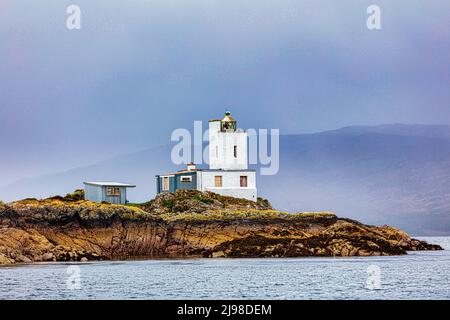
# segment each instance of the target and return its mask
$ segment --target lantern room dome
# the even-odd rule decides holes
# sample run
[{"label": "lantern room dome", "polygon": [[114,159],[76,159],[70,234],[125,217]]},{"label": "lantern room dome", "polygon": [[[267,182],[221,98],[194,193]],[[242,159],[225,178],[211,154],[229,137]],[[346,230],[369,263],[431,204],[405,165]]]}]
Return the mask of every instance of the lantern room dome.
[{"label": "lantern room dome", "polygon": [[225,114],[224,118],[221,121],[221,131],[236,131],[236,123],[235,119],[231,116],[231,112],[227,111]]},{"label": "lantern room dome", "polygon": [[225,114],[224,118],[220,121],[225,122],[236,122],[234,118],[231,116],[231,112],[230,111],[226,111]]}]

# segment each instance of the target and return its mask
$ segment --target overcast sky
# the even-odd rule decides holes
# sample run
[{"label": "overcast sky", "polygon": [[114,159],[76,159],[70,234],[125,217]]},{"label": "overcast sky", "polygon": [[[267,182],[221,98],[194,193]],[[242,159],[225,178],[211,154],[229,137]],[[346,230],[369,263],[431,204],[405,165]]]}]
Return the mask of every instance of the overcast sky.
[{"label": "overcast sky", "polygon": [[[353,1],[213,0],[170,1],[166,0],[101,1],[85,0],[62,1],[0,0],[0,186],[23,177],[62,170],[95,162],[114,155],[168,143],[173,129],[181,127],[192,128],[192,121],[216,118],[229,109],[244,128],[279,128],[282,133],[314,132],[358,124],[404,123],[450,124],[450,2],[442,0]],[[372,32],[366,28],[367,6],[374,3],[381,7],[382,30]],[[66,25],[66,7],[75,3],[81,7],[81,30],[67,30]]]}]

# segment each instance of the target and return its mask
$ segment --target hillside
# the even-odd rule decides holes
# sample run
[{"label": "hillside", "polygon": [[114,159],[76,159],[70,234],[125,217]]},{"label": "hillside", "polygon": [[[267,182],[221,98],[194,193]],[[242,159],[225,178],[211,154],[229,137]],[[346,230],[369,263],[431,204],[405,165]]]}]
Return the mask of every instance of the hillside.
[{"label": "hillside", "polygon": [[[290,214],[272,209],[267,201],[261,199],[259,203],[195,191],[178,191],[174,194],[163,194],[146,204],[125,206],[79,200],[76,196],[60,197],[42,200],[28,199],[0,205],[0,264],[46,261],[82,261],[112,259],[188,257],[287,257],[314,256],[370,256],[406,254],[406,250],[437,250],[442,248],[409,237],[406,233],[388,226],[378,227],[365,225],[353,220],[340,218],[329,212],[302,212]],[[200,202],[204,205],[197,210]]]},{"label": "hillside", "polygon": [[[450,126],[402,125],[386,125],[382,126],[357,126],[314,134],[280,136],[280,172],[274,176],[258,176],[258,190],[260,195],[270,199],[275,207],[292,212],[300,208],[306,211],[333,211],[370,224],[391,224],[414,234],[429,235],[450,234]],[[138,187],[129,193],[130,202],[144,202],[155,195],[154,174],[178,169],[170,160],[170,145],[127,155],[102,162],[95,165],[20,181],[0,188],[0,198],[7,201],[28,197],[42,198],[82,187],[82,182],[88,180],[116,180],[135,183]]]}]

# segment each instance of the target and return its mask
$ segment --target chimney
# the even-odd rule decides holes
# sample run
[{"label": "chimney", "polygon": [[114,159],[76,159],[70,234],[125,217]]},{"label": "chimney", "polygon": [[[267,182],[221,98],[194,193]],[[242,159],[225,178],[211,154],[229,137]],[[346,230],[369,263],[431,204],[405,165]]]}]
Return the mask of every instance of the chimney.
[{"label": "chimney", "polygon": [[191,162],[192,163],[187,164],[187,170],[190,171],[196,170],[196,166],[195,163]]}]

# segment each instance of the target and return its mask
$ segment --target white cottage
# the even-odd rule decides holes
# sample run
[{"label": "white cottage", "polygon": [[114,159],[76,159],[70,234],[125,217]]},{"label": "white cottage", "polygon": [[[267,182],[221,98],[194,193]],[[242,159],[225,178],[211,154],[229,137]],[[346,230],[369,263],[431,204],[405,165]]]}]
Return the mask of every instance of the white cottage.
[{"label": "white cottage", "polygon": [[210,191],[223,195],[257,201],[256,175],[256,171],[248,169],[248,161],[247,157],[248,149],[247,145],[248,141],[247,133],[243,130],[237,128],[237,124],[229,112],[226,112],[225,117],[221,119],[209,121],[209,169],[197,169],[194,164],[188,164],[187,169],[168,174],[156,176],[157,189],[157,193],[166,191],[173,192],[178,189],[193,189],[203,191]]}]

